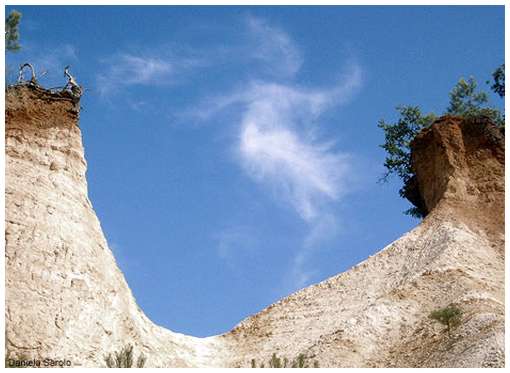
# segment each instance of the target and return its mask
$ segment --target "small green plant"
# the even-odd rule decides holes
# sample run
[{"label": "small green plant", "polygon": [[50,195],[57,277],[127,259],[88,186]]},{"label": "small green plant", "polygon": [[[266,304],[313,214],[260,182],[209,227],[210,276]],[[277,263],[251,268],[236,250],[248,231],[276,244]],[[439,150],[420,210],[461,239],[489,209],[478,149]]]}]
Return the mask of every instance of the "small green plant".
[{"label": "small green plant", "polygon": [[269,367],[272,368],[282,368],[282,366],[283,366],[280,358],[278,357],[277,356],[274,352],[269,362]]},{"label": "small green plant", "polygon": [[[284,358],[278,357],[276,353],[273,353],[268,363],[268,368],[309,368],[311,367],[307,358],[304,354],[300,354],[294,359],[290,362],[285,356]],[[256,360],[251,358],[251,368],[257,368]],[[319,364],[317,360],[313,360],[313,368],[319,368]],[[264,368],[265,364],[261,362],[259,368]]]},{"label": "small green plant", "polygon": [[[134,361],[133,346],[129,344],[123,348],[122,348],[120,352],[115,352],[113,356],[111,353],[105,357],[105,361],[108,368],[132,368]],[[139,356],[136,362],[136,367],[140,368],[144,367],[146,361],[146,357],[145,357],[142,352]]]},{"label": "small green plant", "polygon": [[449,336],[451,336],[451,330],[460,324],[462,312],[459,308],[454,305],[451,305],[434,311],[428,316],[432,319],[437,321],[446,326],[447,330]]},{"label": "small green plant", "polygon": [[299,354],[297,358],[293,362],[292,367],[297,368],[307,368],[309,367],[306,361],[305,355],[303,354]]}]

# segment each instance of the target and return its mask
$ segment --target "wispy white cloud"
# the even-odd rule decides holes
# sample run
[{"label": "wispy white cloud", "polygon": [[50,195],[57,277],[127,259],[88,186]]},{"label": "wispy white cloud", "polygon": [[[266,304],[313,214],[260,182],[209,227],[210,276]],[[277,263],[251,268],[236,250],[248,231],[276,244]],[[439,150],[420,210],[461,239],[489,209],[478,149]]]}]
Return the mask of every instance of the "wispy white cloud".
[{"label": "wispy white cloud", "polygon": [[321,199],[337,199],[340,192],[340,178],[346,170],[345,156],[329,151],[329,146],[308,141],[290,128],[275,126],[271,128],[266,128],[258,122],[253,121],[253,117],[246,120],[241,134],[240,151],[242,165],[249,176],[258,181],[274,188],[278,194],[290,202],[302,218],[308,221],[316,217],[318,212],[318,205]]},{"label": "wispy white cloud", "polygon": [[[324,130],[321,115],[333,108],[346,104],[362,86],[362,70],[358,64],[351,62],[348,69],[328,87],[317,88],[303,87],[293,82],[304,62],[303,54],[291,37],[284,31],[260,18],[247,17],[246,24],[249,37],[246,44],[244,58],[246,63],[261,62],[252,71],[252,77],[238,84],[238,88],[226,94],[210,96],[181,115],[189,123],[192,118],[202,122],[208,120],[222,112],[229,118],[236,134],[234,148],[235,159],[245,174],[268,191],[270,196],[278,202],[291,208],[308,227],[303,237],[302,246],[295,251],[286,281],[286,288],[294,290],[307,284],[317,273],[310,265],[310,259],[314,257],[318,248],[325,247],[340,231],[334,207],[346,193],[350,192],[354,172],[352,155],[338,149],[335,138],[323,138]],[[231,245],[222,244],[220,252],[221,257]],[[222,242],[230,242],[231,237],[227,236]]]},{"label": "wispy white cloud", "polygon": [[196,68],[208,66],[205,56],[196,56],[192,50],[188,50],[183,52],[181,47],[182,55],[169,52],[174,48],[171,45],[167,46],[160,46],[156,48],[148,48],[141,52],[124,52],[116,53],[104,58],[100,61],[103,68],[96,76],[97,91],[104,97],[115,93],[132,86],[164,86],[178,84],[182,83],[183,79],[188,76],[189,72]]},{"label": "wispy white cloud", "polygon": [[97,83],[98,89],[101,95],[105,95],[111,93],[116,90],[132,85],[156,85],[168,83],[175,71],[173,64],[160,58],[151,56],[139,56],[131,54],[122,54],[117,56],[113,56],[103,61],[107,68],[97,76]]},{"label": "wispy white cloud", "polygon": [[249,177],[270,189],[279,198],[284,200],[292,206],[302,219],[311,223],[321,212],[321,208],[325,202],[338,200],[346,190],[345,180],[349,171],[349,155],[335,150],[333,141],[319,141],[317,119],[327,109],[346,101],[359,86],[361,79],[361,71],[357,66],[353,66],[350,73],[343,82],[332,88],[320,89],[307,89],[289,85],[261,82],[253,82],[245,89],[217,98],[213,106],[210,100],[204,110],[199,109],[194,112],[203,119],[231,105],[237,104],[241,105],[241,115],[236,153],[240,164]]},{"label": "wispy white cloud", "polygon": [[154,57],[143,57],[125,54],[120,57],[118,63],[113,65],[110,76],[114,79],[121,80],[126,84],[154,84],[159,81],[163,81],[174,72],[174,68],[170,63]]},{"label": "wispy white cloud", "polygon": [[335,86],[319,89],[309,89],[290,84],[254,81],[245,88],[208,102],[208,107],[204,110],[197,110],[202,120],[233,105],[239,105],[239,115],[238,134],[235,146],[236,158],[246,175],[270,191],[273,197],[291,207],[302,220],[308,225],[309,229],[303,240],[303,244],[294,255],[285,285],[286,289],[294,290],[309,284],[317,273],[310,264],[310,260],[314,255],[316,249],[330,242],[339,232],[338,222],[331,208],[331,204],[340,201],[342,196],[349,192],[353,172],[351,155],[337,149],[333,140],[321,140],[320,116],[329,109],[346,103],[359,88],[362,81],[361,68],[353,64]]},{"label": "wispy white cloud", "polygon": [[279,76],[292,76],[296,74],[300,68],[303,62],[303,57],[301,52],[292,39],[287,33],[275,26],[270,24],[265,19],[249,16],[246,21],[249,36],[250,56],[264,63],[264,69],[273,74]]},{"label": "wispy white cloud", "polygon": [[[224,94],[208,96],[201,104],[196,104],[188,111],[182,110],[175,116],[180,119],[206,121],[221,112],[229,110],[229,118],[237,118],[231,123],[235,133],[235,142],[233,146],[235,158],[244,174],[264,188],[273,199],[286,206],[309,227],[303,238],[302,247],[295,250],[288,279],[294,288],[306,285],[318,273],[309,266],[316,249],[328,243],[339,232],[338,221],[331,206],[337,204],[350,189],[350,183],[353,171],[351,155],[338,149],[335,139],[325,138],[320,116],[331,109],[347,103],[362,85],[362,70],[357,64],[352,63],[343,75],[329,86],[316,88],[301,86],[294,81],[304,62],[304,56],[297,44],[285,31],[261,18],[247,17],[244,24],[246,33],[242,34],[242,44],[224,46],[216,51],[213,47],[206,55],[203,50],[195,61],[164,54],[161,48],[153,53],[137,54],[130,53],[116,54],[105,60],[105,70],[97,78],[102,94],[109,94],[120,88],[132,86],[174,84],[183,74],[197,67],[208,67],[211,74],[219,64],[223,70],[229,64],[248,66],[249,76],[237,75],[242,77],[237,83],[238,88]],[[243,229],[222,231],[216,238],[218,254],[231,268],[245,251],[245,247],[256,247],[249,240],[251,235]],[[142,108],[146,103],[142,100],[133,100],[133,108]]]},{"label": "wispy white cloud", "polygon": [[188,82],[193,77],[189,73],[199,68],[207,68],[212,71],[219,66],[231,65],[235,68],[241,65],[248,65],[255,71],[268,73],[273,77],[293,77],[301,67],[303,60],[301,53],[290,36],[282,30],[263,19],[249,16],[242,20],[243,31],[240,39],[232,44],[226,45],[219,44],[201,48],[195,49],[182,45],[161,45],[135,52],[118,51],[103,58],[100,62],[103,68],[96,76],[96,89],[103,98],[131,86],[157,86]]}]

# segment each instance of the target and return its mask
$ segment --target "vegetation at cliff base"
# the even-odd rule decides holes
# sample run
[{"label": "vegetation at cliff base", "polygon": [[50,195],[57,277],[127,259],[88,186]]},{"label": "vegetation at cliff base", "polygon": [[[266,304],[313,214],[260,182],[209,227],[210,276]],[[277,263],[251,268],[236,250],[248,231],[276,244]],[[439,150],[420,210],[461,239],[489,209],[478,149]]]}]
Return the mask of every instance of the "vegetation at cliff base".
[{"label": "vegetation at cliff base", "polygon": [[[105,357],[105,362],[108,368],[132,368],[134,363],[134,359],[133,346],[129,344],[123,348],[119,351],[115,352],[113,356],[111,353]],[[140,368],[144,367],[146,361],[146,357],[141,353],[136,361],[136,367]]]},{"label": "vegetation at cliff base", "polygon": [[[284,358],[278,357],[275,352],[271,357],[266,366],[263,361],[258,367],[261,368],[312,368],[319,368],[319,364],[317,360],[314,360],[311,366],[309,360],[304,354],[300,354],[290,362],[285,356]],[[257,368],[257,364],[256,360],[252,358],[251,363],[251,368]]]},{"label": "vegetation at cliff base", "polygon": [[449,336],[451,335],[451,330],[460,324],[462,312],[458,307],[452,305],[450,306],[433,311],[429,316],[432,319],[437,321],[446,326],[447,331]]},{"label": "vegetation at cliff base", "polygon": [[[378,127],[384,131],[385,141],[381,146],[386,152],[386,156],[384,164],[386,171],[380,181],[387,182],[390,176],[397,175],[402,181],[402,186],[399,191],[400,196],[409,200],[414,205],[404,213],[419,218],[423,218],[427,212],[413,192],[416,184],[416,176],[412,167],[410,143],[421,130],[430,126],[438,116],[434,113],[424,114],[419,106],[403,105],[395,107],[399,115],[396,122],[387,122],[382,118],[378,123]],[[441,115],[447,115],[461,116],[465,118],[487,117],[500,128],[504,129],[504,115],[496,108],[489,106],[489,97],[487,93],[479,89],[475,79],[471,76],[468,80],[460,79],[449,93],[449,104],[447,108]],[[494,81],[490,88],[501,97],[504,97],[505,88],[504,77],[504,63],[492,74]]]}]

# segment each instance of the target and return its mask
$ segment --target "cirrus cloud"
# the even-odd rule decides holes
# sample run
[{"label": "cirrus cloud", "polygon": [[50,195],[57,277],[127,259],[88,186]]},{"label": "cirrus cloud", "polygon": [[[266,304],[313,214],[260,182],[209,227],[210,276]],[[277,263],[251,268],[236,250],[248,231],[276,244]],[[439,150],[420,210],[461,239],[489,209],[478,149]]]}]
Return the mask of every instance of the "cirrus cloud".
[{"label": "cirrus cloud", "polygon": [[295,75],[301,67],[303,60],[302,54],[288,34],[282,30],[270,24],[263,19],[250,16],[246,21],[249,37],[249,43],[251,46],[251,57],[262,62],[265,70],[270,72],[274,75],[288,77]]},{"label": "cirrus cloud", "polygon": [[196,116],[203,120],[232,105],[239,105],[240,117],[236,147],[237,159],[247,175],[257,182],[269,188],[278,197],[289,203],[303,220],[310,222],[319,216],[325,203],[338,200],[346,191],[345,183],[350,169],[350,155],[335,150],[333,141],[320,141],[318,134],[318,117],[327,110],[347,101],[361,84],[361,69],[354,64],[342,82],[331,88],[319,89],[308,89],[288,84],[280,84],[272,82],[252,81],[247,88],[208,101],[201,109],[195,110]]}]

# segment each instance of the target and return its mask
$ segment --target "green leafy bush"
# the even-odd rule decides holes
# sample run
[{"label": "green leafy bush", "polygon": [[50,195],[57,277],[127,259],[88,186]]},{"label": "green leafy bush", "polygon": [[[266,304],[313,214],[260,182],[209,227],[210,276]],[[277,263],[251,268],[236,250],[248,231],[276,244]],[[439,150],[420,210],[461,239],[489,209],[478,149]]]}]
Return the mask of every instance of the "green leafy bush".
[{"label": "green leafy bush", "polygon": [[462,311],[457,307],[453,305],[451,305],[434,311],[428,316],[432,319],[437,321],[446,326],[449,337],[452,329],[460,324],[461,320]]}]

